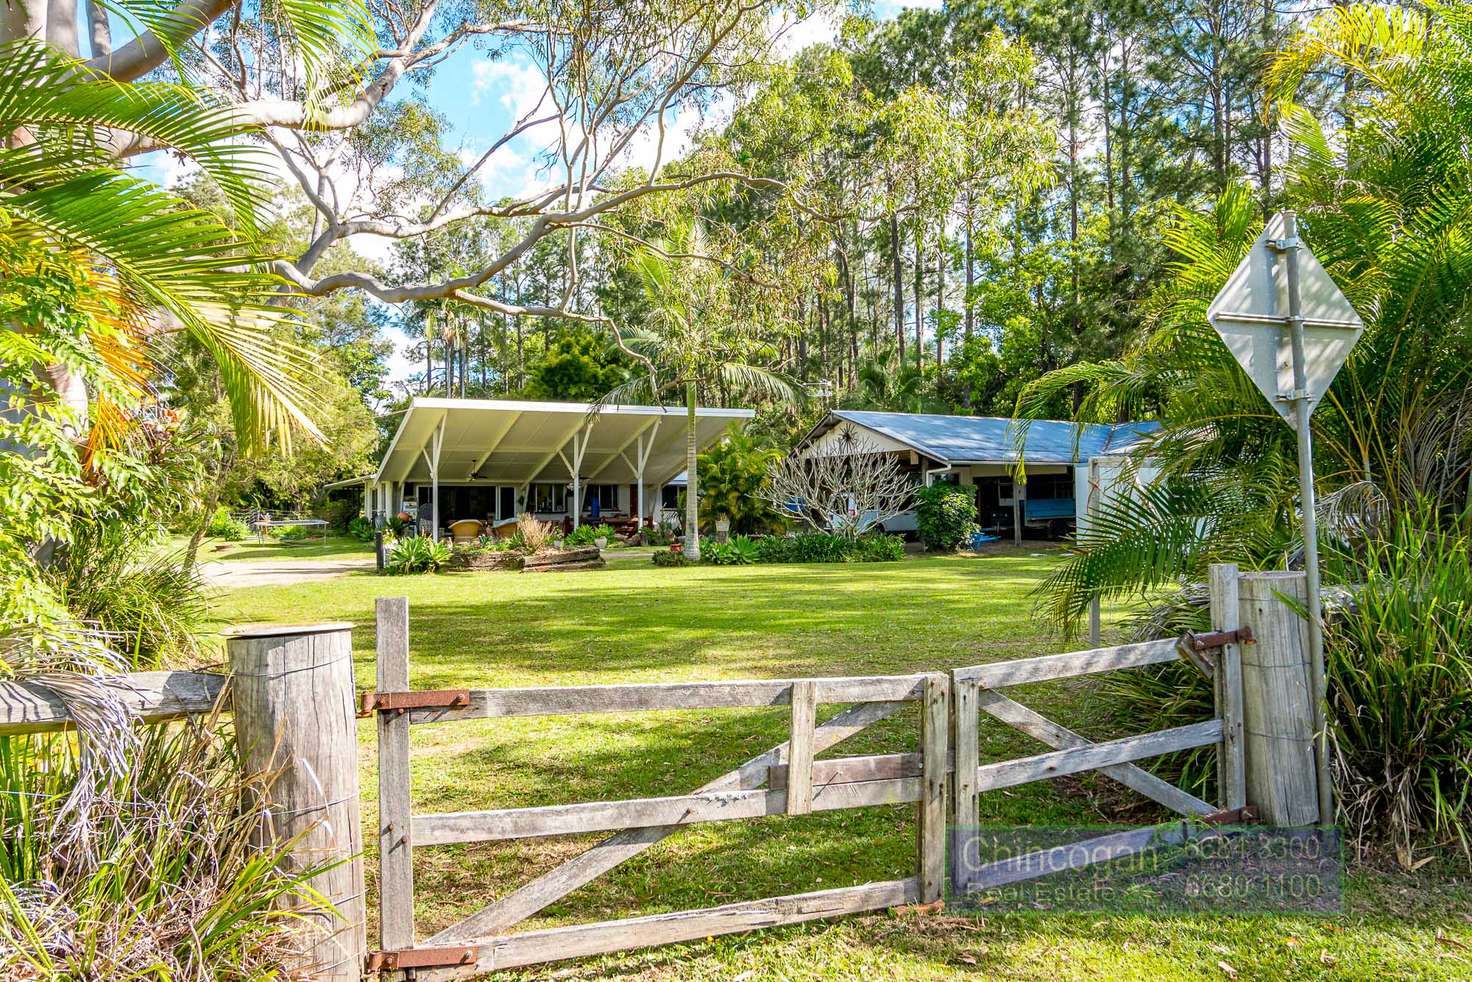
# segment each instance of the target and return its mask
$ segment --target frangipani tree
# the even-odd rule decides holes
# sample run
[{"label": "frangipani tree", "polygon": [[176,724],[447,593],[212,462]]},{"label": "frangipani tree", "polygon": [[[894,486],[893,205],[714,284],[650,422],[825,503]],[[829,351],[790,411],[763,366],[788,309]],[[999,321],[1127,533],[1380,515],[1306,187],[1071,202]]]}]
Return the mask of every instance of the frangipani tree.
[{"label": "frangipani tree", "polygon": [[836,444],[808,456],[789,455],[771,464],[764,494],[781,515],[803,521],[817,531],[832,531],[854,539],[906,510],[916,489],[893,455],[858,435],[850,426],[838,431]]},{"label": "frangipani tree", "polygon": [[682,232],[676,243],[638,249],[628,264],[643,293],[647,311],[645,323],[635,326],[616,325],[613,329],[619,346],[636,361],[635,376],[603,397],[603,404],[655,403],[671,395],[682,398],[687,410],[687,483],[685,514],[685,550],[690,559],[699,560],[698,495],[696,408],[701,398],[742,396],[787,401],[799,398],[799,390],[779,373],[757,366],[756,361],[770,360],[771,352],[733,303],[729,272],[722,264],[684,257],[701,253],[700,235],[693,227]]}]

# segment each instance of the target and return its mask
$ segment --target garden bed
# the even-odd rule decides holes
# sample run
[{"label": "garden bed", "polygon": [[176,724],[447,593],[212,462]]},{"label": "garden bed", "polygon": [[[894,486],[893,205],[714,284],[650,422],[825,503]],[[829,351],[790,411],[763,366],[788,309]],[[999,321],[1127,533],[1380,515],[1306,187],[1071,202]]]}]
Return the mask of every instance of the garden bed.
[{"label": "garden bed", "polygon": [[523,568],[524,558],[519,552],[505,550],[500,551],[455,549],[445,567],[446,572],[501,570],[519,570]]}]

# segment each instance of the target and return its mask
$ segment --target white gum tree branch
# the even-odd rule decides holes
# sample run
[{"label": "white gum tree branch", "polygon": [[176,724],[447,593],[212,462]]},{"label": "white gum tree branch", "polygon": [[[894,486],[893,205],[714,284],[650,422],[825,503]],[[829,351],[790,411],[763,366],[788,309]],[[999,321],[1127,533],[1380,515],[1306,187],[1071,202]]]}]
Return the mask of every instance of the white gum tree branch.
[{"label": "white gum tree branch", "polygon": [[[306,96],[297,66],[276,57],[261,33],[247,29],[254,12],[236,0],[181,0],[149,30],[114,48],[100,0],[87,0],[91,67],[125,83],[169,63],[171,52],[189,49],[216,84],[233,95],[232,111],[242,124],[255,127],[316,214],[303,252],[274,266],[295,291],[315,297],[355,288],[388,303],[450,299],[509,316],[555,316],[602,323],[602,315],[574,310],[583,264],[577,237],[610,236],[645,247],[649,242],[606,221],[610,214],[646,198],[725,182],[788,195],[786,183],[713,163],[709,170],[667,177],[667,139],[671,113],[723,86],[725,77],[766,49],[765,8],[751,0],[722,4],[675,0],[663,5],[594,0],[564,21],[558,13],[444,25],[442,0],[377,5],[381,42]],[[544,78],[542,93],[490,146],[466,166],[418,183],[373,170],[384,158],[366,155],[350,134],[372,122],[410,72],[431,69],[473,39],[484,39],[527,57]],[[515,238],[492,247],[469,271],[434,281],[401,283],[357,270],[314,277],[312,270],[334,244],[362,233],[403,240],[428,236],[481,218],[514,222]],[[536,307],[488,296],[491,279],[509,271],[552,234],[565,237],[567,271],[559,298]],[[541,153],[555,176],[552,185],[492,202],[484,200],[477,180],[498,154],[540,132],[549,138]],[[653,163],[643,181],[624,187],[613,177],[643,136],[653,133]],[[119,159],[160,149],[146,138],[122,132],[105,134]]]}]

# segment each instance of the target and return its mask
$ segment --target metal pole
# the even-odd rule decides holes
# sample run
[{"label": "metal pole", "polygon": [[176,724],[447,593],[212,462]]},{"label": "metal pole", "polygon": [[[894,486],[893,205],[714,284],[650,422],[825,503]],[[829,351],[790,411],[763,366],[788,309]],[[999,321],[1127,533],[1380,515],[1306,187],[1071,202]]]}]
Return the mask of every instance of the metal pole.
[{"label": "metal pole", "polygon": [[1314,747],[1320,824],[1332,824],[1334,817],[1332,782],[1329,767],[1326,718],[1327,686],[1324,655],[1312,441],[1310,425],[1312,407],[1307,390],[1304,333],[1298,263],[1299,242],[1294,211],[1284,211],[1284,240],[1279,244],[1285,260],[1289,311],[1287,319],[1292,349],[1294,390],[1291,397],[1295,407],[1307,598],[1310,684],[1313,697]]}]

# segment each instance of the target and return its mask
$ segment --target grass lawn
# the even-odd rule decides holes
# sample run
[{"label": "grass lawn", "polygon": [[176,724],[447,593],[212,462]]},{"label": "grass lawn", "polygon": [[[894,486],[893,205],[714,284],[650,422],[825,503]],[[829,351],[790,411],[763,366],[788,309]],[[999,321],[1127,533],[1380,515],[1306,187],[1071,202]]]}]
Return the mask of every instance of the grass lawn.
[{"label": "grass lawn", "polygon": [[[253,535],[244,540],[237,542],[208,538],[201,544],[199,558],[203,561],[337,559],[360,557],[371,558],[373,554],[373,543],[365,543],[346,535],[329,534],[324,542],[316,538],[301,542],[285,542],[269,539],[259,544]],[[170,540],[168,547],[171,551],[187,547],[187,538],[180,537]]]},{"label": "grass lawn", "polygon": [[[411,603],[411,682],[416,689],[914,672],[1063,650],[1032,618],[1027,593],[1054,561],[1046,551],[1024,549],[981,558],[927,558],[882,565],[661,569],[631,560],[598,572],[530,575],[498,573],[387,578],[364,573],[308,584],[235,590],[217,601],[219,622],[351,620],[359,685],[372,687],[374,598],[407,594]],[[533,977],[672,979],[862,978],[1141,979],[1472,978],[1472,887],[1451,867],[1410,876],[1361,870],[1349,878],[1345,917],[1254,916],[1153,918],[1103,914],[990,914],[982,918],[885,913],[550,967]],[[786,709],[708,711],[475,721],[414,728],[415,812],[518,806],[684,793],[786,738]],[[529,928],[675,910],[906,876],[913,872],[913,805],[692,827],[543,912]],[[597,841],[586,837],[422,849],[416,855],[418,929],[424,938]],[[983,822],[1087,825],[1117,818],[1124,798],[1102,777],[1030,785],[983,796]],[[1087,684],[1054,683],[1017,691],[1018,699],[1093,737],[1113,736]],[[917,728],[913,712],[872,728],[828,752],[830,756],[914,749]],[[1001,727],[985,730],[984,760],[1039,752],[1040,746]],[[363,721],[364,791],[376,787],[373,734]],[[365,828],[377,819],[371,793],[364,810]]]}]

